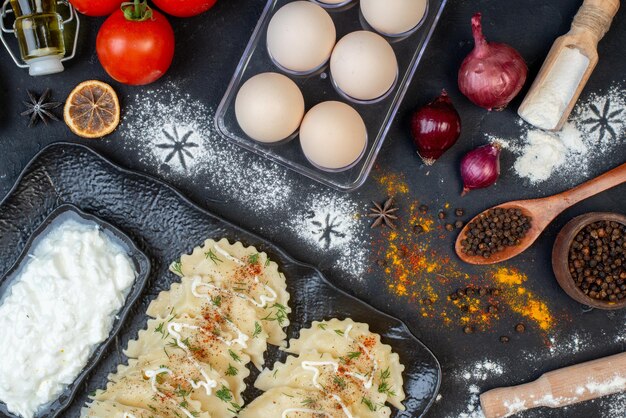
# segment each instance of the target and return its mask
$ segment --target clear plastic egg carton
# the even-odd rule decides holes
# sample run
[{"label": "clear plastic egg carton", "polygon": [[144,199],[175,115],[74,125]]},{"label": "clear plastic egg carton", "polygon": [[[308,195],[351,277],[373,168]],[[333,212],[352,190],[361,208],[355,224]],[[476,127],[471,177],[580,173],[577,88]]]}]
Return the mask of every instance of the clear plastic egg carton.
[{"label": "clear plastic egg carton", "polygon": [[[314,73],[304,76],[293,75],[284,71],[275,64],[268,53],[266,42],[267,27],[274,13],[292,0],[269,0],[262,14],[217,111],[215,122],[218,130],[225,136],[240,146],[321,183],[341,191],[353,191],[365,182],[373,166],[387,134],[445,6],[447,0],[429,0],[426,13],[418,28],[401,37],[385,37],[390,43],[398,59],[399,73],[397,81],[385,98],[368,104],[351,99],[334,87],[328,64]],[[317,104],[331,100],[345,102],[357,110],[366,124],[368,135],[367,147],[361,159],[346,170],[333,172],[320,169],[311,164],[302,152],[297,135],[291,140],[273,144],[264,144],[247,137],[238,124],[235,114],[235,100],[241,85],[253,76],[266,72],[276,72],[286,75],[296,83],[303,93],[307,111]],[[334,22],[337,32],[337,41],[349,33],[361,30],[376,31],[369,26],[363,17],[357,0],[348,1],[339,7],[334,7],[315,0],[309,0],[327,9]]]}]

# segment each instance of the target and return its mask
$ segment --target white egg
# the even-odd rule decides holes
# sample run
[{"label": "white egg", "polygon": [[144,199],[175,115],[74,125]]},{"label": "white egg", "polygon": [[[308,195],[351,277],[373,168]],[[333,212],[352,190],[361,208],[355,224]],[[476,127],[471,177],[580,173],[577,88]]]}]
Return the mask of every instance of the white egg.
[{"label": "white egg", "polygon": [[331,171],[336,171],[349,168],[362,157],[367,143],[367,132],[365,124],[358,112],[350,106],[344,103],[335,101],[327,101],[317,105],[308,111],[303,120],[300,130],[300,141],[303,152],[309,161],[317,167]]},{"label": "white egg", "polygon": [[408,32],[414,28],[420,23],[426,12],[428,0],[361,0],[360,5],[362,14],[370,26],[382,34],[394,36]]},{"label": "white egg", "polygon": [[336,41],[336,31],[334,23],[329,14],[320,6],[307,1],[297,1],[287,4],[277,11],[270,21],[267,32],[267,44],[268,52],[278,65],[289,71],[300,73],[312,72],[324,65],[328,61]]},{"label": "white egg", "polygon": [[237,120],[241,128],[249,137],[260,142],[271,143],[280,141],[289,137],[298,129],[304,115],[305,105],[303,96],[297,85],[286,76],[276,73],[262,73],[251,78],[243,84],[237,95],[235,103],[235,111]]},{"label": "white egg", "polygon": [[368,31],[357,31],[347,35],[338,42],[332,54],[330,66],[332,77],[336,87],[350,97],[362,101],[374,100],[382,96],[390,90],[395,82],[398,74],[398,65],[395,53],[389,43],[379,35]]}]

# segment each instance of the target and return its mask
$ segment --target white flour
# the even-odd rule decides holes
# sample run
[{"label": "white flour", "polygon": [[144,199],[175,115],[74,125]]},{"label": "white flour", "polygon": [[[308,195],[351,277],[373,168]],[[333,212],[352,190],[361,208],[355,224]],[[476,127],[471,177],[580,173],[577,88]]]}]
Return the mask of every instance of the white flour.
[{"label": "white flour", "polygon": [[544,80],[541,90],[531,89],[523,104],[524,110],[519,113],[522,118],[531,124],[541,129],[554,129],[562,117],[565,110],[569,105],[589,65],[589,59],[576,48],[563,48],[559,54],[550,71]]},{"label": "white flour", "polygon": [[513,138],[501,138],[496,135],[488,135],[490,140],[499,142],[516,156],[513,171],[520,177],[528,180],[530,184],[537,185],[556,177],[573,183],[587,178],[591,164],[600,163],[616,149],[624,144],[626,133],[626,95],[621,86],[612,86],[605,95],[592,94],[577,104],[570,119],[561,132],[556,133],[543,131],[522,123],[519,135]]},{"label": "white flour", "polygon": [[328,195],[303,195],[309,210],[291,217],[285,221],[285,226],[295,234],[300,237],[310,246],[321,252],[330,252],[337,255],[337,266],[356,277],[361,276],[365,271],[366,266],[364,262],[367,258],[369,253],[368,239],[365,238],[368,223],[359,218],[367,209],[364,205],[354,200],[348,195],[326,194]]},{"label": "white flour", "polygon": [[485,418],[480,406],[480,395],[482,391],[478,384],[494,377],[501,376],[505,370],[501,363],[488,360],[483,360],[475,363],[468,367],[462,369],[453,376],[458,385],[467,387],[467,403],[463,410],[454,415],[454,418]]},{"label": "white flour", "polygon": [[588,393],[600,396],[618,392],[626,391],[626,376],[617,374],[610,379],[611,380],[598,382],[591,379],[584,385],[582,385],[576,388],[576,394],[581,396],[588,392]]},{"label": "white flour", "polygon": [[620,394],[614,395],[610,397],[604,398],[601,402],[600,406],[601,416],[604,418],[626,418],[626,392]]},{"label": "white flour", "polygon": [[[359,280],[367,268],[369,249],[363,236],[367,228],[367,223],[357,219],[364,209],[354,196],[335,192],[323,186],[308,186],[304,194],[298,177],[288,178],[286,169],[266,160],[252,155],[226,139],[221,138],[214,128],[214,111],[173,84],[169,83],[159,88],[143,91],[128,99],[121,128],[126,148],[140,155],[140,162],[166,179],[178,185],[203,182],[211,197],[226,204],[236,202],[256,217],[264,230],[271,229],[270,233],[278,233],[278,227],[283,226],[298,239],[305,242],[320,255],[331,251],[336,257],[336,268]],[[297,199],[305,199],[306,211],[294,211],[284,206],[297,193]],[[285,219],[276,219],[276,212],[285,213]]]},{"label": "white flour", "polygon": [[476,363],[470,367],[462,370],[460,376],[466,381],[472,382],[483,381],[490,377],[503,375],[504,369],[502,365],[498,363],[487,360],[485,360]]}]

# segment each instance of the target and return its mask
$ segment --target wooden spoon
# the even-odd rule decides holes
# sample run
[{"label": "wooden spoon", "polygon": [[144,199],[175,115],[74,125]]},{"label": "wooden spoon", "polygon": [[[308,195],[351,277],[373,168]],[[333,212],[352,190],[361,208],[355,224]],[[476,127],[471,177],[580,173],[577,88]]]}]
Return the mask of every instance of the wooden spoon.
[{"label": "wooden spoon", "polygon": [[581,201],[621,184],[626,181],[626,163],[576,187],[563,193],[544,198],[538,199],[514,201],[496,206],[490,209],[500,208],[507,209],[520,209],[524,215],[532,218],[531,227],[518,246],[505,247],[504,251],[493,253],[489,259],[480,255],[476,256],[468,256],[463,252],[461,243],[468,231],[470,223],[488,211],[485,211],[475,217],[464,227],[456,241],[455,250],[459,257],[467,263],[479,265],[495,264],[512,258],[520,254],[532,245],[550,223],[563,211]]}]

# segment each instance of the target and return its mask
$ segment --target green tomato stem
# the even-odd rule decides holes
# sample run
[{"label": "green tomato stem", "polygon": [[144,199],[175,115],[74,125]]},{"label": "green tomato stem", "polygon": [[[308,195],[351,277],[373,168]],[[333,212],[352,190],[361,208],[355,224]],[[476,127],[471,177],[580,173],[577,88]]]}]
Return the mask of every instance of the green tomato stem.
[{"label": "green tomato stem", "polygon": [[126,19],[130,21],[141,22],[149,20],[153,18],[153,12],[151,8],[147,5],[147,0],[135,0],[132,2],[128,2],[122,3],[121,8],[123,12]]}]

